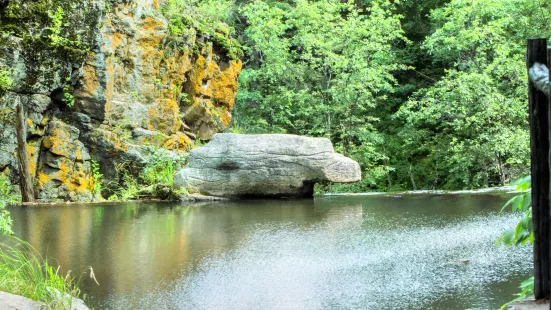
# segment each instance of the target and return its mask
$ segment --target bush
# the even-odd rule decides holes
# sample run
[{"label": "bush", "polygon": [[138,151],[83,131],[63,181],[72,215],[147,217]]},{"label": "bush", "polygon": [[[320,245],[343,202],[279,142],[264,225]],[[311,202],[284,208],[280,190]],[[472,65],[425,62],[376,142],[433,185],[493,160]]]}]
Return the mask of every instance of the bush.
[{"label": "bush", "polygon": [[5,235],[10,235],[14,233],[11,228],[12,220],[9,211],[5,209],[8,203],[13,202],[14,198],[11,192],[11,186],[9,180],[4,176],[0,174],[0,234]]}]

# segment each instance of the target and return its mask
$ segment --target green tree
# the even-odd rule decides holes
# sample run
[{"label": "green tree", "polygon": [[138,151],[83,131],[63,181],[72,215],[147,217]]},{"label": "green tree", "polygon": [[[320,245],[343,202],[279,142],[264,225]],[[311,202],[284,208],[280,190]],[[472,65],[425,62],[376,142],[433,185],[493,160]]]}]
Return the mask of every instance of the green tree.
[{"label": "green tree", "polygon": [[435,31],[424,40],[423,48],[435,59],[435,64],[447,67],[445,75],[433,85],[419,90],[403,105],[395,117],[405,122],[400,134],[404,146],[411,152],[405,159],[417,169],[410,176],[425,187],[468,188],[502,185],[526,171],[528,160],[527,94],[526,89],[527,77],[524,58],[526,37],[551,35],[548,25],[551,18],[551,13],[543,8],[549,5],[549,1],[506,0],[454,0],[446,5],[431,12],[431,20]]},{"label": "green tree", "polygon": [[378,119],[373,112],[383,104],[396,85],[396,81],[392,73],[406,68],[398,62],[395,51],[397,44],[405,40],[401,29],[399,16],[391,12],[394,8],[390,1],[379,0],[371,1],[365,9],[353,3],[333,0],[310,1],[300,0],[291,4],[258,0],[246,5],[240,10],[246,19],[247,24],[244,30],[245,48],[248,57],[245,70],[241,73],[235,120],[236,124],[247,132],[280,132],[328,137],[335,143],[338,150],[359,160],[365,170],[365,184],[374,186],[379,178],[385,174],[384,156],[376,150],[375,145],[380,136],[374,126]]}]

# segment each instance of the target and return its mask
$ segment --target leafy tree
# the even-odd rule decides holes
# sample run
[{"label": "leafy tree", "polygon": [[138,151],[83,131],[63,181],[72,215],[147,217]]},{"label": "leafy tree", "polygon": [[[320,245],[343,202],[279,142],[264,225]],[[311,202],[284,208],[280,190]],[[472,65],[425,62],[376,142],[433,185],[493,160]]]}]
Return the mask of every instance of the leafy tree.
[{"label": "leafy tree", "polygon": [[[517,212],[522,216],[516,226],[506,231],[500,236],[496,242],[497,245],[505,245],[509,247],[514,246],[523,245],[527,243],[534,244],[534,234],[532,222],[531,183],[531,177],[529,176],[514,181],[511,185],[516,185],[515,189],[519,194],[510,199],[503,207],[501,211],[502,212],[510,206],[512,212]],[[506,309],[509,304],[522,300],[534,294],[534,276],[533,276],[521,282],[520,287],[521,291],[518,293],[516,298],[501,306],[501,309]]]},{"label": "leafy tree", "polygon": [[502,185],[525,171],[528,163],[528,146],[526,72],[524,57],[526,36],[550,36],[548,22],[551,18],[549,10],[542,10],[541,6],[550,4],[524,0],[454,0],[445,6],[431,12],[431,20],[436,30],[426,39],[422,47],[435,58],[435,63],[449,67],[444,76],[432,86],[417,91],[401,108],[395,116],[405,123],[400,135],[410,152],[407,160],[421,172],[412,177],[422,179],[423,187],[468,188]]},{"label": "leafy tree", "polygon": [[333,0],[310,1],[300,0],[290,4],[258,0],[246,5],[240,10],[248,22],[244,31],[246,52],[248,57],[247,67],[241,74],[235,119],[238,126],[249,132],[281,132],[330,137],[336,145],[338,150],[360,160],[367,176],[366,182],[375,185],[381,172],[387,169],[381,160],[385,157],[374,147],[380,136],[373,126],[379,119],[373,116],[373,111],[384,104],[387,94],[391,93],[396,83],[393,72],[405,68],[396,59],[395,45],[405,39],[401,30],[399,16],[392,12],[393,6],[390,1],[374,0],[364,9],[353,3]]}]

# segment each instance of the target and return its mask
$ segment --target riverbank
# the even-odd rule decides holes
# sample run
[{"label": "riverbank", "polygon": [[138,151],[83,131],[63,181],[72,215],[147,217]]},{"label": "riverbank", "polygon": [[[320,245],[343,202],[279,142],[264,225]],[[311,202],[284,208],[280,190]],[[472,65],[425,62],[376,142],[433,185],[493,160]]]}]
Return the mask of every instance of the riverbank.
[{"label": "riverbank", "polygon": [[105,205],[117,205],[125,203],[146,203],[177,202],[194,203],[198,203],[220,201],[229,201],[230,199],[221,197],[209,196],[202,195],[198,194],[189,194],[191,195],[182,196],[175,200],[151,199],[129,200],[101,200],[90,202],[69,202],[71,201],[63,202],[31,202],[13,203],[9,205],[18,205],[28,207],[47,207],[63,205],[73,205],[77,206],[98,205],[98,204]]},{"label": "riverbank", "polygon": [[514,192],[516,186],[505,186],[501,187],[495,187],[479,189],[471,190],[426,190],[403,191],[395,192],[376,192],[354,193],[332,193],[316,194],[316,196],[386,196],[409,195],[450,195],[473,194],[481,194],[510,192]]},{"label": "riverbank", "polygon": [[533,297],[534,296],[531,297],[526,299],[512,304],[507,307],[507,310],[546,310],[550,309],[550,301],[547,300],[543,301],[535,301]]}]

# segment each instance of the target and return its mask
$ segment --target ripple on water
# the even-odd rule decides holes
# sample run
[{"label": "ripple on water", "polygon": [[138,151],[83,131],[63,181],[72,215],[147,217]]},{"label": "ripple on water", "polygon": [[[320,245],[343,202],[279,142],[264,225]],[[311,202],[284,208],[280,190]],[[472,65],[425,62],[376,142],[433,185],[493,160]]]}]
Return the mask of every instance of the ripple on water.
[{"label": "ripple on water", "polygon": [[[471,216],[440,227],[420,224],[410,227],[366,227],[353,218],[343,218],[336,222],[323,222],[304,228],[283,224],[258,225],[250,235],[237,249],[218,255],[212,255],[193,268],[184,268],[182,275],[175,283],[166,284],[171,288],[147,293],[139,292],[111,302],[113,308],[160,309],[416,309],[429,308],[452,309],[460,298],[482,300],[487,287],[527,273],[531,268],[529,247],[509,248],[495,246],[494,242],[503,230],[516,224],[516,215],[494,215]],[[481,309],[489,307],[482,301],[475,301],[470,307]]]}]

